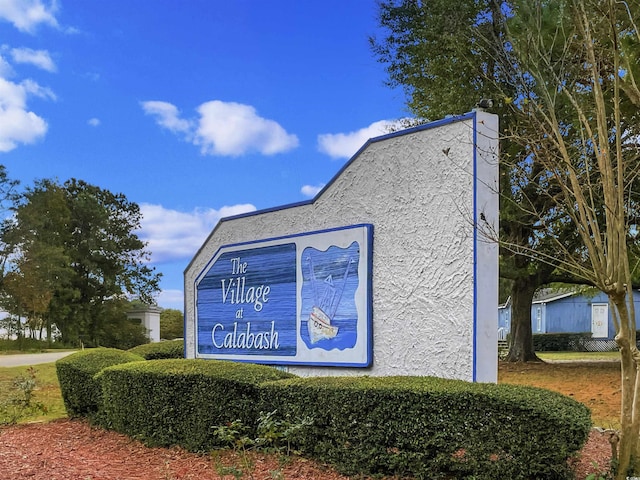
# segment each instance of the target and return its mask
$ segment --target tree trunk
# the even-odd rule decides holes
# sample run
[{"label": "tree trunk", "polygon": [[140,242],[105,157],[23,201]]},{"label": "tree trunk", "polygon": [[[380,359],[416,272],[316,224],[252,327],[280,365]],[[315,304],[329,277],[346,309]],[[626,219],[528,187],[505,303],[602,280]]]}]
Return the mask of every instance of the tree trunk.
[{"label": "tree trunk", "polygon": [[49,348],[51,348],[53,342],[52,333],[52,324],[50,316],[47,312],[44,316],[44,322],[46,325],[46,329],[47,343]]},{"label": "tree trunk", "polygon": [[536,355],[533,346],[533,342],[531,322],[531,306],[534,294],[537,288],[536,282],[533,282],[525,278],[514,281],[511,294],[512,303],[511,316],[511,330],[509,346],[509,352],[505,361],[514,362],[520,362],[541,361]]},{"label": "tree trunk", "polygon": [[616,335],[616,339],[621,355],[621,426],[619,446],[618,451],[616,480],[629,478],[626,474],[637,473],[638,469],[638,461],[636,457],[638,448],[638,431],[640,419],[636,410],[637,406],[638,390],[638,369],[636,357],[638,353],[635,344],[635,320],[631,318],[627,303],[627,296],[620,294],[609,294],[609,299],[615,310],[613,314],[618,316],[619,330]]}]

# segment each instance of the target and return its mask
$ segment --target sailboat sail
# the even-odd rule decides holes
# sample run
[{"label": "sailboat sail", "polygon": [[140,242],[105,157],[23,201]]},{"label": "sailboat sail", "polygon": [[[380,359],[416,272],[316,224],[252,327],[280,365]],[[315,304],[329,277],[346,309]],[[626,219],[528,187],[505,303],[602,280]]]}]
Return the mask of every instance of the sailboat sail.
[{"label": "sailboat sail", "polygon": [[312,344],[321,340],[334,338],[338,335],[339,328],[331,324],[340,303],[350,268],[355,261],[351,258],[348,260],[344,275],[339,290],[336,286],[332,275],[328,275],[319,287],[316,277],[312,257],[309,255],[308,260],[311,280],[314,297],[314,305],[310,314],[307,324],[309,336]]}]

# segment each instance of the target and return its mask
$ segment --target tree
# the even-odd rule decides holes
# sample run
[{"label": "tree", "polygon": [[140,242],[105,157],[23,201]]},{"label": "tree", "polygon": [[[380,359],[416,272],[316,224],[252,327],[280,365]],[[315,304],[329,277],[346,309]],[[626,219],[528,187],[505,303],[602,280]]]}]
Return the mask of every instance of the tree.
[{"label": "tree", "polygon": [[[496,57],[502,68],[513,70],[516,95],[509,97],[512,114],[533,127],[523,130],[514,128],[508,132],[512,141],[527,149],[529,165],[540,165],[540,173],[535,179],[537,190],[548,204],[546,209],[532,210],[532,203],[522,203],[521,207],[534,216],[539,238],[552,244],[557,255],[552,258],[538,248],[502,241],[506,248],[544,263],[596,287],[607,294],[611,306],[622,369],[621,427],[616,479],[640,473],[640,355],[636,345],[636,329],[633,295],[633,274],[630,264],[630,248],[639,228],[637,181],[640,170],[638,111],[640,104],[639,74],[640,32],[637,27],[640,17],[640,6],[637,1],[632,5],[614,0],[566,0],[562,1],[518,0],[505,20],[507,37]],[[575,232],[575,243],[566,244],[566,224]]]},{"label": "tree", "polygon": [[183,314],[180,310],[174,309],[164,309],[160,314],[160,334],[162,339],[170,340],[184,337],[184,319]]},{"label": "tree", "polygon": [[[503,4],[493,0],[453,2],[442,0],[423,1],[417,0],[388,0],[379,3],[379,20],[387,35],[383,39],[370,38],[372,48],[379,61],[386,65],[390,86],[400,86],[405,90],[409,110],[419,118],[441,118],[451,114],[459,114],[472,110],[481,98],[495,98],[509,89],[512,82],[511,71],[502,70],[496,60],[505,36],[505,26],[500,13]],[[511,281],[512,319],[508,361],[525,361],[538,360],[533,348],[530,309],[534,294],[537,288],[553,280],[554,269],[527,256],[518,255],[506,249],[500,248],[500,276]],[[527,154],[518,144],[501,137],[501,159],[510,158],[512,162],[500,164],[500,217],[501,235],[510,239],[511,243],[529,245],[536,235],[534,220],[517,206],[522,194],[531,199],[538,199],[535,190],[537,184],[528,181],[527,175],[535,179],[536,169],[520,169],[513,167]],[[496,101],[493,111],[501,115],[501,123],[506,129],[516,120],[506,106]],[[486,42],[491,37],[492,43]]]},{"label": "tree", "polygon": [[112,314],[124,297],[135,296],[148,303],[153,303],[153,295],[158,289],[159,276],[147,263],[149,254],[135,232],[140,226],[141,213],[137,204],[128,201],[124,195],[111,192],[72,178],[63,185],[51,180],[38,181],[32,188],[27,189],[15,207],[15,215],[5,223],[2,238],[14,253],[11,265],[15,288],[5,289],[5,302],[35,317],[44,316],[49,328],[53,322],[61,333],[63,341],[76,342],[81,339],[86,343],[96,345],[108,336],[117,315]]},{"label": "tree", "polygon": [[[18,181],[10,179],[6,170],[5,166],[0,164],[0,212],[6,213],[8,208],[13,205],[17,198],[16,189],[19,183]],[[5,245],[0,245],[0,288],[2,285],[2,280],[4,277],[6,264],[9,252]]]},{"label": "tree", "polygon": [[[500,115],[503,132],[535,130],[535,124],[513,111],[513,99],[518,97],[516,85],[521,73],[503,61],[508,31],[507,21],[514,9],[513,2],[501,2],[493,0],[454,2],[409,0],[388,0],[380,3],[379,20],[387,35],[383,39],[370,38],[374,54],[386,65],[390,86],[400,86],[406,91],[408,108],[419,118],[439,118],[472,110],[481,98],[495,99],[492,111]],[[539,189],[538,177],[545,172],[543,166],[530,156],[528,146],[516,141],[509,135],[500,135],[500,238],[506,242],[500,244],[500,276],[511,284],[512,318],[508,361],[538,361],[534,350],[530,311],[536,289],[554,282],[577,283],[585,281],[555,267],[565,253],[556,250],[556,243],[544,240],[536,212],[551,211],[552,203]],[[570,224],[558,220],[566,249],[578,248],[578,237]],[[519,245],[524,249],[534,247],[546,261],[541,261],[536,256],[524,255],[517,249],[505,248],[504,244]]]},{"label": "tree", "polygon": [[136,346],[149,343],[148,331],[140,320],[128,318],[127,313],[136,302],[130,302],[125,300],[107,302],[105,306],[105,315],[109,320],[104,323],[99,336],[101,346],[127,350]]},{"label": "tree", "polygon": [[[47,338],[51,341],[51,323],[47,314],[54,290],[70,273],[70,259],[64,251],[63,239],[57,230],[57,220],[68,217],[69,213],[64,191],[59,186],[44,181],[45,189],[32,191],[30,195],[30,208],[18,208],[16,217],[5,222],[2,239],[12,253],[9,270],[4,278],[3,290],[5,295],[2,301],[5,310],[27,319],[27,324],[32,332],[47,327]],[[15,228],[18,224],[31,226],[22,230]]]},{"label": "tree", "polygon": [[[497,101],[497,110],[504,118],[501,147],[501,231],[492,233],[500,241],[502,258],[524,263],[516,266],[518,273],[534,282],[548,273],[595,286],[609,296],[622,362],[622,409],[617,478],[625,478],[628,469],[636,475],[640,470],[640,354],[635,343],[635,317],[632,293],[634,273],[629,263],[631,247],[638,234],[639,122],[640,35],[638,28],[640,5],[612,0],[516,0],[509,2],[477,2],[478,14],[469,24],[470,14],[457,29],[469,48],[448,52],[457,76],[461,70],[457,64],[463,62],[476,82],[460,79],[461,90],[456,79],[430,59],[439,52],[438,39],[428,22],[446,21],[446,4],[408,0],[383,3],[383,26],[390,16],[393,35],[378,45],[378,54],[395,68],[389,72],[398,85],[409,85],[409,93],[435,85],[435,79],[447,75],[449,85],[463,96],[465,87],[478,94],[480,85]],[[437,102],[440,91],[434,89],[429,101]],[[466,9],[457,4],[448,10]],[[454,12],[454,25],[460,17]]]}]

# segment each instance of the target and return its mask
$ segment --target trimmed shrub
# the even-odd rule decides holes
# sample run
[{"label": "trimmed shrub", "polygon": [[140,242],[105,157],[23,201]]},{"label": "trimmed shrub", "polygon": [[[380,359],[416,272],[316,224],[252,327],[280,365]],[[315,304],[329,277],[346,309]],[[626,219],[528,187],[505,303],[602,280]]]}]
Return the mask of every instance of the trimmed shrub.
[{"label": "trimmed shrub", "polygon": [[71,417],[87,417],[94,420],[99,410],[101,390],[100,385],[94,380],[94,376],[104,368],[113,365],[144,360],[141,356],[125,351],[109,348],[98,348],[79,351],[56,361],[56,370],[64,403],[67,413]]},{"label": "trimmed shrub", "polygon": [[184,339],[177,339],[179,340],[164,341],[136,346],[128,350],[130,352],[141,356],[148,360],[165,359],[180,359],[184,358]]},{"label": "trimmed shrub", "polygon": [[591,332],[585,332],[583,333],[556,333],[534,334],[533,339],[534,350],[542,352],[547,351],[587,351],[585,344],[592,336]]},{"label": "trimmed shrub", "polygon": [[508,385],[480,384],[426,377],[328,377],[285,380],[262,385],[263,408],[286,412],[289,419],[313,418],[313,425],[305,430],[297,448],[305,455],[336,466],[341,473],[348,475],[409,475],[417,478],[532,479],[564,479],[572,477],[567,465],[567,459],[580,449],[587,439],[591,423],[587,407],[561,394],[537,388]]},{"label": "trimmed shrub", "polygon": [[155,446],[180,445],[191,451],[206,451],[224,444],[215,437],[213,427],[227,424],[239,420],[250,429],[250,436],[254,434],[260,410],[260,383],[295,377],[271,367],[249,364],[210,360],[167,359],[127,364],[106,368],[96,377],[102,385],[103,411],[101,418],[104,426],[140,439],[148,445]]}]

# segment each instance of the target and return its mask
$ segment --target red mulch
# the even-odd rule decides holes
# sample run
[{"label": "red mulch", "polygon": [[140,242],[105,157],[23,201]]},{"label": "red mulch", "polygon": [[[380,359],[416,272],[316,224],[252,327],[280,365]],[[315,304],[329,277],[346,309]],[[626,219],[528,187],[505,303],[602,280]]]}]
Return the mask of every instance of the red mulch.
[{"label": "red mulch", "polygon": [[[222,475],[221,467],[228,466],[240,467],[243,462],[232,452],[225,452],[218,457],[193,454],[178,448],[148,448],[124,435],[92,427],[84,421],[63,419],[47,423],[26,424],[0,429],[0,480],[193,480],[234,479],[232,474]],[[252,470],[241,477],[256,480],[270,480],[274,478],[329,480],[349,479],[328,468],[302,458],[293,458],[280,466],[277,455],[251,454]],[[596,473],[592,461],[605,471],[611,456],[611,448],[605,436],[594,431],[575,464],[576,478],[582,480],[590,473]]]}]

